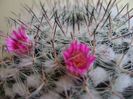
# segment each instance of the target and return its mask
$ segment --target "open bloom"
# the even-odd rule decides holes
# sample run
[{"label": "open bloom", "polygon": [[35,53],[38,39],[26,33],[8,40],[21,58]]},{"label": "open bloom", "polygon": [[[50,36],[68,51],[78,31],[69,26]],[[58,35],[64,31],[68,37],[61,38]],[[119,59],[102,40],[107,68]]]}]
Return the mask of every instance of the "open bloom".
[{"label": "open bloom", "polygon": [[19,30],[13,30],[10,36],[6,38],[6,40],[7,50],[11,53],[15,53],[19,55],[24,55],[28,54],[31,50],[32,46],[32,42],[31,41],[26,33],[26,29],[22,26],[17,29]]},{"label": "open bloom", "polygon": [[70,45],[70,47],[66,50],[63,52],[63,55],[65,62],[67,70],[73,74],[78,75],[82,75],[86,73],[91,67],[95,60],[95,56],[90,54],[90,49],[88,45],[83,43],[80,43],[76,40],[74,40]]}]

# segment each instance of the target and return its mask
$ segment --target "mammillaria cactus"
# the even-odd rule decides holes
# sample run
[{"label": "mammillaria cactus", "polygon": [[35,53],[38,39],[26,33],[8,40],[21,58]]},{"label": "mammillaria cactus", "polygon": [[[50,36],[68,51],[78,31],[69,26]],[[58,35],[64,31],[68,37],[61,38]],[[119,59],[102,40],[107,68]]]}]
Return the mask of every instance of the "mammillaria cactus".
[{"label": "mammillaria cactus", "polygon": [[[128,4],[119,9],[117,0],[109,0],[107,3],[103,0],[98,0],[97,2],[86,0],[52,0],[47,0],[45,4],[40,3],[39,7],[31,8],[26,5],[24,7],[26,11],[24,15],[14,18],[9,18],[9,23],[11,27],[16,27],[15,31],[11,32],[12,34],[2,36],[5,40],[5,44],[3,45],[2,56],[3,56],[0,62],[0,99],[132,99],[133,97],[133,59],[132,36],[133,32],[132,28],[130,12],[133,11],[128,9]],[[124,14],[122,13],[125,8],[127,10]]]}]

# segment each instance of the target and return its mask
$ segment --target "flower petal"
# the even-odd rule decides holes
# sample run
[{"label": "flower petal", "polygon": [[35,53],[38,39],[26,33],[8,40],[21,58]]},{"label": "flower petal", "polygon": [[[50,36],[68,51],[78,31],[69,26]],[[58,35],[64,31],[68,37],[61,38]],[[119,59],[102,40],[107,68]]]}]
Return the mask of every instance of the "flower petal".
[{"label": "flower petal", "polygon": [[63,54],[63,55],[66,61],[69,57],[69,54],[66,50]]}]

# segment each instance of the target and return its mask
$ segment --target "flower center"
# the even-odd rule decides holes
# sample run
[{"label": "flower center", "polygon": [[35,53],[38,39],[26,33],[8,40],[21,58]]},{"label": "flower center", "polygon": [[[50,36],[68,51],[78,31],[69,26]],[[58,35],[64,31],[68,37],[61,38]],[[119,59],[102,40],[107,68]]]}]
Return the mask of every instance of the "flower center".
[{"label": "flower center", "polygon": [[74,65],[74,66],[79,67],[80,67],[84,66],[87,62],[87,60],[85,56],[82,52],[78,51],[74,52],[73,51],[71,58],[70,59]]}]

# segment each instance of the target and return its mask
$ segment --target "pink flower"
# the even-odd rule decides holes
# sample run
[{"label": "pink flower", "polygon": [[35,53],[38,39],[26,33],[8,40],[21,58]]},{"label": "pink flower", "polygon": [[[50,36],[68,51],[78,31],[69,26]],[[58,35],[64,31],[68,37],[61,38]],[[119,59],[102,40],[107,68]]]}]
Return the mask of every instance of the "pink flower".
[{"label": "pink flower", "polygon": [[90,54],[90,49],[88,45],[81,43],[77,42],[77,40],[74,40],[70,45],[70,47],[66,50],[63,52],[63,56],[65,61],[66,67],[68,71],[75,75],[84,75],[91,67],[95,60],[95,56]]},{"label": "pink flower", "polygon": [[22,26],[17,29],[19,30],[13,30],[10,36],[7,38],[6,39],[7,50],[11,53],[15,53],[19,55],[25,55],[29,53],[31,51],[32,47],[32,43],[27,34],[26,33],[26,29]]}]

